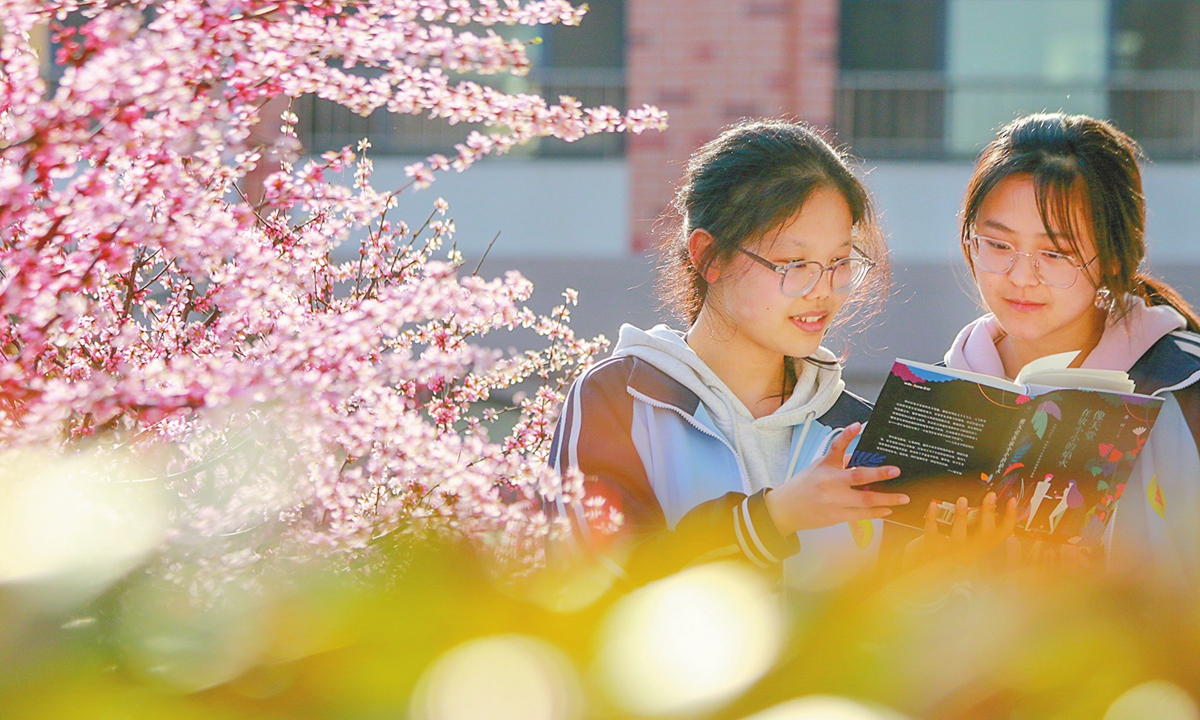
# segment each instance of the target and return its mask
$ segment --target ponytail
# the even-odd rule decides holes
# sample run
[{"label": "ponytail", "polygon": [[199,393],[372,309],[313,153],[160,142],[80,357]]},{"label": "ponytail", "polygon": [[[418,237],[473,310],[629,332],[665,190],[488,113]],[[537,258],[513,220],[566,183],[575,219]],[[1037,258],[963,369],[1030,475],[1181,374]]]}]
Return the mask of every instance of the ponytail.
[{"label": "ponytail", "polygon": [[1145,273],[1137,272],[1134,277],[1134,294],[1144,299],[1149,306],[1167,305],[1179,312],[1187,320],[1187,331],[1200,333],[1200,317],[1187,301],[1173,288],[1168,284]]},{"label": "ponytail", "polygon": [[[769,239],[799,212],[815,189],[826,188],[837,191],[847,204],[853,222],[854,246],[877,264],[865,288],[856,293],[869,306],[886,297],[887,249],[868,191],[852,170],[849,157],[822,139],[818,133],[807,125],[781,120],[740,121],[697,150],[688,161],[683,180],[667,217],[676,221],[671,235],[660,249],[658,292],[664,304],[689,325],[695,322],[706,300],[709,286],[704,273],[737,257],[743,245]],[[696,229],[706,230],[713,238],[703,256],[693,263],[687,242]],[[844,322],[852,313],[840,317]]]},{"label": "ponytail", "polygon": [[[1168,305],[1185,317],[1188,331],[1200,332],[1200,316],[1180,294],[1163,281],[1137,271],[1145,257],[1145,200],[1138,158],[1143,154],[1135,140],[1106,121],[1086,116],[1056,113],[1028,115],[1006,125],[980,155],[960,213],[964,255],[973,272],[972,257],[966,248],[985,198],[1003,178],[1019,173],[1032,175],[1039,213],[1048,234],[1053,226],[1062,229],[1066,246],[1079,257],[1087,255],[1080,239],[1088,234],[1095,244],[1097,276],[1093,284],[1115,300],[1110,308],[1110,322],[1121,321],[1130,310],[1129,296],[1142,298],[1149,306]],[[1091,211],[1086,234],[1076,225],[1082,207]]]}]

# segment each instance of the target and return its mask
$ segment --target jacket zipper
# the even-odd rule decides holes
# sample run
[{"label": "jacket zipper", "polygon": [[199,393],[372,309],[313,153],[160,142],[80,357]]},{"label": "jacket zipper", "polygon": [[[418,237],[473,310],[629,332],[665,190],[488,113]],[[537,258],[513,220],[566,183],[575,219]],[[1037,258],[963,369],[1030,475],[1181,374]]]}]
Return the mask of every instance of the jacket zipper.
[{"label": "jacket zipper", "polygon": [[844,429],[837,429],[833,432],[829,433],[819,448],[819,451],[816,456],[822,456],[828,453],[833,441],[837,438]]},{"label": "jacket zipper", "polygon": [[704,434],[720,441],[733,455],[737,463],[743,484],[743,488],[749,496],[750,485],[747,472],[740,456],[727,439],[702,424],[692,416],[679,408],[670,404],[655,400],[627,386],[627,391],[633,397],[655,408],[670,410],[680,416],[690,425]]},{"label": "jacket zipper", "polygon": [[1200,381],[1200,372],[1197,372],[1178,384],[1160,389],[1151,394],[1151,396],[1156,397],[1163,393],[1172,392],[1186,388]]}]

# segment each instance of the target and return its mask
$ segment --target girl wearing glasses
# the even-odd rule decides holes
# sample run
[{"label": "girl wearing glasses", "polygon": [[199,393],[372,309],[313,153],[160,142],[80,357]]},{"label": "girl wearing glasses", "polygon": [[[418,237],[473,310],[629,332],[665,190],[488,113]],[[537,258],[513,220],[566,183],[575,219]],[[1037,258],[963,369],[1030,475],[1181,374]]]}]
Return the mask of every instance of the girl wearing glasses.
[{"label": "girl wearing glasses", "polygon": [[571,387],[556,430],[551,461],[559,470],[583,473],[585,498],[565,508],[585,546],[616,562],[618,572],[645,579],[703,558],[739,556],[761,567],[777,566],[792,555],[795,577],[820,585],[874,561],[881,532],[875,524],[906,496],[856,490],[856,486],[898,475],[896,467],[844,469],[844,456],[869,413],[869,404],[845,391],[838,359],[820,343],[848,299],[870,281],[882,291],[885,249],[866,191],[840,154],[803,125],[771,121],[739,124],[699,149],[691,158],[674,205],[682,223],[664,248],[659,291],[688,325],[682,334],[663,325],[646,330],[623,326],[613,356],[593,367]]},{"label": "girl wearing glasses", "polygon": [[[1077,350],[1076,366],[1128,371],[1139,393],[1165,396],[1166,403],[1126,487],[1106,541],[1109,567],[1158,571],[1195,580],[1200,563],[1200,461],[1195,440],[1200,429],[1200,335],[1200,319],[1170,286],[1139,271],[1145,255],[1145,207],[1135,141],[1107,122],[1080,115],[1051,114],[1023,117],[1007,125],[982,153],[967,189],[961,218],[964,255],[988,313],[961,330],[944,359],[949,366],[1011,379],[1029,361],[1051,354]],[[982,511],[994,514],[994,497]]]}]

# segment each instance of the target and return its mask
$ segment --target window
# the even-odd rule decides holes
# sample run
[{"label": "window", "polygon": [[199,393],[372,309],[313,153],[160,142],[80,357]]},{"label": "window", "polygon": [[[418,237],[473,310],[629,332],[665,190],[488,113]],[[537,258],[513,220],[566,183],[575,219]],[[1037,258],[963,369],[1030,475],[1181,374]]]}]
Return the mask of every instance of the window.
[{"label": "window", "polygon": [[1200,0],[842,0],[835,127],[839,139],[867,157],[915,157],[974,156],[997,127],[1021,113],[1045,110],[1086,113],[1109,118],[1140,142],[1152,158],[1200,158]]},{"label": "window", "polygon": [[[586,106],[611,105],[624,111],[626,102],[625,68],[625,0],[589,0],[587,13],[579,26],[552,25],[541,28],[544,43],[531,49],[531,54],[540,48],[540,58],[534,55],[533,88],[550,102],[555,102],[560,95],[571,95]],[[539,141],[538,154],[542,156],[595,156],[609,157],[624,154],[624,134],[605,133],[584,138],[574,143],[549,138]]]},{"label": "window", "polygon": [[[625,69],[624,0],[590,0],[589,10],[578,27],[557,25],[492,29],[501,33],[517,32],[526,40],[539,35],[543,42],[526,47],[534,68],[528,77],[520,78],[507,75],[472,77],[477,82],[493,84],[507,92],[534,92],[555,103],[560,95],[571,95],[586,107],[606,104],[625,109]],[[455,144],[464,141],[471,128],[462,124],[450,126],[441,120],[431,120],[422,116],[396,115],[381,109],[364,118],[330,101],[307,96],[297,102],[298,132],[307,152],[316,153],[353,144],[365,136],[371,136],[374,154],[426,155],[437,151],[453,157]],[[624,133],[604,133],[571,143],[549,138],[522,147],[519,154],[561,157],[614,157],[624,153]]]},{"label": "window", "polygon": [[1113,0],[1110,57],[1112,72],[1109,85],[1109,113],[1117,125],[1137,139],[1152,158],[1200,158],[1200,3],[1196,0]]},{"label": "window", "polygon": [[860,154],[880,157],[936,155],[942,153],[945,98],[944,82],[946,5],[944,0],[844,0],[841,5],[839,56],[839,81],[835,104],[835,130],[840,140],[848,143]]},{"label": "window", "polygon": [[856,71],[865,70],[882,71],[941,70],[944,63],[944,38],[945,4],[943,0],[844,0],[841,5],[839,65],[842,71]]},{"label": "window", "polygon": [[1115,70],[1151,71],[1156,70],[1200,71],[1200,2],[1192,0],[1115,0],[1112,9],[1112,65]]}]

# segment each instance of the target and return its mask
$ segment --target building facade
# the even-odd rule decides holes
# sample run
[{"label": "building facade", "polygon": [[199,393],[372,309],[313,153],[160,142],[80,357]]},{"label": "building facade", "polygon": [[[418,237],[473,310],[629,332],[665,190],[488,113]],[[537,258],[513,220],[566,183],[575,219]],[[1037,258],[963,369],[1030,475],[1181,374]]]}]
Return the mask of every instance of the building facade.
[{"label": "building facade", "polygon": [[[1200,225],[1200,0],[591,0],[582,27],[538,29],[545,41],[533,47],[536,70],[528,78],[505,80],[511,89],[574,95],[586,104],[655,104],[671,113],[669,131],[635,136],[608,135],[572,144],[547,139],[510,157],[486,161],[462,176],[444,176],[430,192],[446,196],[457,218],[459,249],[477,256],[500,231],[487,265],[522,269],[541,289],[534,300],[550,306],[567,285],[582,291],[574,322],[581,332],[613,334],[622,320],[645,324],[667,317],[653,299],[653,249],[672,228],[666,213],[689,154],[738,118],[783,116],[808,121],[863,160],[862,172],[877,200],[892,251],[895,291],[872,329],[849,336],[850,366],[867,394],[898,355],[929,361],[976,312],[956,241],[956,212],[974,157],[998,127],[1021,113],[1064,110],[1111,118],[1145,147],[1151,269],[1179,284],[1186,297],[1200,302],[1198,229]],[[414,157],[448,149],[466,135],[466,129],[384,114],[363,119],[334,106],[311,103],[301,135],[313,151],[344,145],[369,133],[375,147],[378,184],[403,183],[402,167]],[[405,200],[416,211],[432,199],[419,194]]]}]

